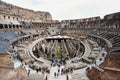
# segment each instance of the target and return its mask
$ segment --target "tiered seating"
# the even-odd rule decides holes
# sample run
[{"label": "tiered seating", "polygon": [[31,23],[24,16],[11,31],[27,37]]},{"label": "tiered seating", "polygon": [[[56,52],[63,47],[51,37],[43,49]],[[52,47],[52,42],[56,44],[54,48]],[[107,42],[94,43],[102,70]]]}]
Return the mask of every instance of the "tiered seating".
[{"label": "tiered seating", "polygon": [[22,30],[22,32],[28,35],[29,34],[35,35],[40,34],[34,30]]},{"label": "tiered seating", "polygon": [[33,24],[31,22],[19,21],[20,24],[25,28],[32,28]]},{"label": "tiered seating", "polygon": [[8,50],[8,47],[15,41],[21,37],[17,34],[13,32],[6,32],[4,33],[0,33],[0,53],[2,53],[6,54]]},{"label": "tiered seating", "polygon": [[[102,32],[94,34],[95,35],[101,36],[102,37],[108,40],[112,43],[112,47],[113,46],[110,50],[111,53],[118,53],[120,49],[119,46],[120,48],[120,34],[118,33],[113,32],[109,32],[105,31],[106,32]],[[91,32],[90,34],[92,34]]]},{"label": "tiered seating", "polygon": [[109,51],[112,53],[119,53],[120,49],[119,46],[120,48],[120,35],[118,34],[117,36],[111,39],[111,41],[113,45],[113,48]]},{"label": "tiered seating", "polygon": [[90,55],[87,57],[95,59],[98,58],[99,52],[100,51],[98,47],[98,44],[95,42],[91,40],[88,40],[88,41],[91,46],[91,50],[92,50]]}]

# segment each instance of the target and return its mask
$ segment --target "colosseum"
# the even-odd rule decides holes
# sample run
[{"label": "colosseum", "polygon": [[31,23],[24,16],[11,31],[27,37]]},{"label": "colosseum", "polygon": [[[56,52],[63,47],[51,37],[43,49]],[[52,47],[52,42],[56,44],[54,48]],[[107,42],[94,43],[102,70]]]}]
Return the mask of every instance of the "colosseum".
[{"label": "colosseum", "polygon": [[100,18],[100,16],[91,17],[87,18],[79,19],[63,20],[61,21],[57,20],[53,20],[52,17],[51,13],[47,12],[40,11],[36,11],[19,7],[11,4],[9,4],[0,0],[0,80],[120,80],[120,24],[120,12],[109,14],[105,14],[104,18]]}]

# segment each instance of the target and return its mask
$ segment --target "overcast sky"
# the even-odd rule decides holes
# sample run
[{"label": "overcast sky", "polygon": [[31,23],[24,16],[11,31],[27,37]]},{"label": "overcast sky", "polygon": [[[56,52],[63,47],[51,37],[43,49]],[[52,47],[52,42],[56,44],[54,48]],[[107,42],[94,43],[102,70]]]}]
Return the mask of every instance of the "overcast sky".
[{"label": "overcast sky", "polygon": [[120,0],[1,0],[3,1],[25,8],[31,9],[37,11],[46,11],[51,13],[53,18],[53,19],[57,20],[72,19],[88,18],[89,17],[100,16],[102,17],[107,14],[118,12],[120,12]]}]

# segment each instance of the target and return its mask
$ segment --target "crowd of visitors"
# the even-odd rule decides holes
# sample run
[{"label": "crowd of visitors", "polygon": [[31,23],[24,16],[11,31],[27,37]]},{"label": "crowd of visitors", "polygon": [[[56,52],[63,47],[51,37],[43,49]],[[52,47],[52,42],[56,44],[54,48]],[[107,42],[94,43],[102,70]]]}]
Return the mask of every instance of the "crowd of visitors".
[{"label": "crowd of visitors", "polygon": [[60,60],[55,59],[51,60],[51,67],[56,68],[56,71],[54,71],[53,76],[56,78],[61,75],[65,75],[69,73],[73,73],[73,67],[67,67],[66,65],[66,61],[64,60]]},{"label": "crowd of visitors", "polygon": [[71,62],[72,63],[84,62],[84,59],[79,57],[76,57],[72,59]]}]

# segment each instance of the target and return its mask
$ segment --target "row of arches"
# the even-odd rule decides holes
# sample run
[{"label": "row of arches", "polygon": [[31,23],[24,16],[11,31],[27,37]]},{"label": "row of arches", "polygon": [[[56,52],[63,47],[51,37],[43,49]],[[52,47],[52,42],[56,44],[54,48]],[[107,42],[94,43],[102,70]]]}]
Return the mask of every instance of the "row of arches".
[{"label": "row of arches", "polygon": [[0,24],[0,29],[6,29],[19,28],[23,28],[23,26],[22,25],[18,25],[6,24]]}]

